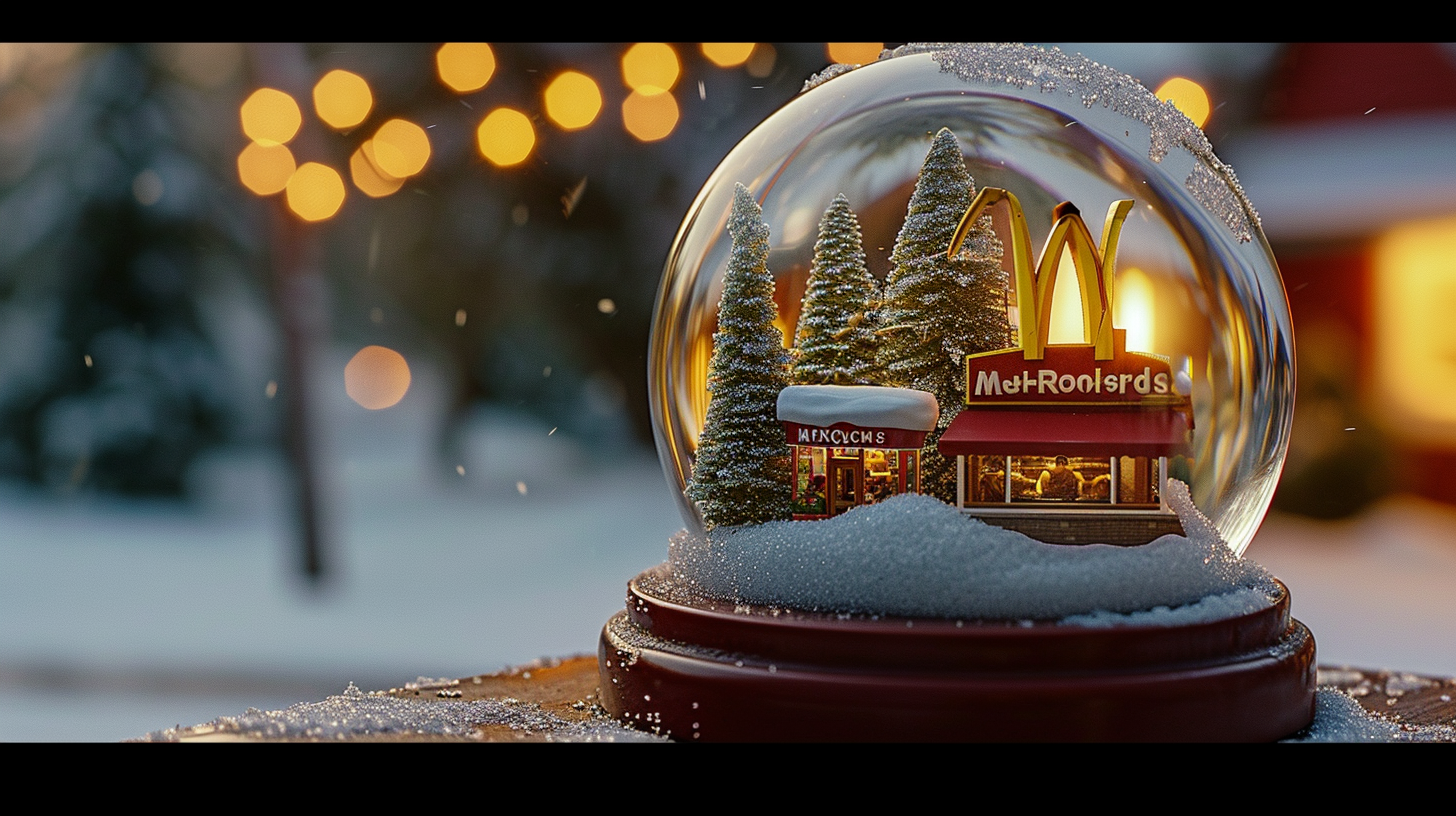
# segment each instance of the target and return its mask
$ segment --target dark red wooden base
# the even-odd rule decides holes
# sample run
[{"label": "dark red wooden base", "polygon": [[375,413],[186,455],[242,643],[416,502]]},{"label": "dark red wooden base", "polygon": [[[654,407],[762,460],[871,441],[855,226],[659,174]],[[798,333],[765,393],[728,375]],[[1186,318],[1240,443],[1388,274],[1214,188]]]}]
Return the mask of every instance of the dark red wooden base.
[{"label": "dark red wooden base", "polygon": [[1307,627],[1290,617],[1287,588],[1270,608],[1230,619],[1177,626],[1077,627],[1049,623],[989,622],[847,616],[689,600],[673,589],[664,565],[643,573],[628,584],[627,608],[606,623],[599,643],[602,706],[624,722],[683,741],[1270,741],[1295,733],[1313,721],[1315,682],[1315,643]]}]

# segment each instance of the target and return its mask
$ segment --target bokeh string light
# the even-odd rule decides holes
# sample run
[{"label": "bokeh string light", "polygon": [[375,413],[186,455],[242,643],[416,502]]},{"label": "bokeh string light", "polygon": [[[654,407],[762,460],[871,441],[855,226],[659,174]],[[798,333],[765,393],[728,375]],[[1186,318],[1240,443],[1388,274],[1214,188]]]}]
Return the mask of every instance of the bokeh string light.
[{"label": "bokeh string light", "polygon": [[826,43],[826,54],[832,62],[849,65],[862,65],[876,61],[883,49],[883,43]]},{"label": "bokeh string light", "polygon": [[487,115],[477,129],[477,146],[482,156],[498,167],[506,167],[518,164],[529,156],[536,142],[535,130],[528,117],[519,111],[509,108],[497,108]]},{"label": "bokeh string light", "polygon": [[496,68],[494,53],[487,43],[445,43],[436,51],[436,72],[442,83],[458,93],[469,93],[482,89],[493,76]]},{"label": "bokeh string light", "polygon": [[1171,103],[1197,126],[1202,128],[1211,114],[1212,107],[1210,97],[1203,87],[1191,79],[1175,76],[1163,82],[1155,92],[1155,96],[1160,100]]},{"label": "bokeh string light", "polygon": [[243,132],[253,141],[266,146],[286,144],[296,136],[302,124],[302,115],[298,104],[288,93],[272,88],[259,88],[242,103],[240,113]]},{"label": "bokeh string light", "polygon": [[321,120],[335,129],[346,130],[354,127],[365,121],[373,106],[373,94],[366,80],[354,73],[337,68],[323,76],[313,88],[313,98],[316,112]]},{"label": "bokeh string light", "polygon": [[[305,125],[301,108],[292,95],[274,88],[258,88],[240,105],[241,128],[250,141],[237,156],[239,181],[251,192],[263,197],[283,193],[287,208],[306,222],[331,218],[344,205],[343,175],[321,162],[303,162],[287,146]],[[673,134],[683,114],[672,92],[683,75],[683,63],[674,47],[664,43],[636,43],[624,49],[618,62],[628,94],[621,103],[622,128],[640,142],[660,141]],[[354,187],[370,199],[390,196],[427,167],[433,149],[425,127],[397,117],[382,124],[350,153],[347,174]],[[365,77],[344,69],[332,69],[319,78],[312,88],[313,110],[321,123],[346,135],[366,122],[375,108],[375,94]],[[557,74],[541,92],[541,107],[545,118],[564,131],[581,131],[599,121],[605,101],[599,81],[582,71],[566,69]],[[496,105],[476,126],[476,149],[495,168],[522,165],[537,147],[539,138],[531,112]],[[498,70],[495,52],[487,43],[444,43],[435,52],[435,72],[440,82],[456,94],[471,94],[485,89]],[[773,61],[771,46],[752,43],[701,43],[699,48],[706,61],[720,68],[742,67],[755,77]],[[880,51],[880,43],[826,44],[831,59],[845,62],[870,59]],[[314,165],[295,181],[302,166]]]},{"label": "bokeh string light", "polygon": [[575,71],[564,71],[553,80],[543,94],[543,101],[548,117],[559,126],[567,130],[576,130],[586,127],[595,121],[603,105],[601,93],[596,81],[585,74]]},{"label": "bokeh string light", "polygon": [[379,169],[388,176],[401,179],[416,175],[423,170],[431,154],[431,147],[425,130],[418,125],[403,119],[396,118],[383,123],[372,139],[374,153]]},{"label": "bokeh string light", "polygon": [[746,63],[755,49],[755,43],[702,43],[700,47],[701,53],[715,65],[721,68],[735,67]]},{"label": "bokeh string light", "polygon": [[623,54],[620,63],[624,82],[631,89],[640,91],[653,87],[659,91],[672,91],[681,73],[681,64],[674,49],[665,43],[636,43]]}]

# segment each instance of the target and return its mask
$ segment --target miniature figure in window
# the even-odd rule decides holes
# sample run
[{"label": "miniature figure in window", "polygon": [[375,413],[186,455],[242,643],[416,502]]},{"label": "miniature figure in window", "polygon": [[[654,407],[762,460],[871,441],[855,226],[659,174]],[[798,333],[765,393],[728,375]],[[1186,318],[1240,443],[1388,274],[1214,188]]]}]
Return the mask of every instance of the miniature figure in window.
[{"label": "miniature figure in window", "polygon": [[1042,471],[1036,483],[1036,491],[1038,496],[1045,499],[1074,500],[1080,495],[1084,481],[1080,472],[1070,469],[1068,457],[1059,454],[1055,459],[1052,467]]},{"label": "miniature figure in window", "polygon": [[802,499],[810,513],[824,513],[826,508],[825,497],[826,478],[824,474],[816,474],[812,476],[810,485]]}]

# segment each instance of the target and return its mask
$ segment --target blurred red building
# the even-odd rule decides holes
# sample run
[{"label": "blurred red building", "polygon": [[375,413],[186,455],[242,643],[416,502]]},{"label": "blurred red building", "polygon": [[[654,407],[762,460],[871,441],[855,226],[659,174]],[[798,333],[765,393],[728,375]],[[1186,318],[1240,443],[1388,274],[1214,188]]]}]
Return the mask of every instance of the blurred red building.
[{"label": "blurred red building", "polygon": [[1456,504],[1456,48],[1430,43],[1302,43],[1286,46],[1266,77],[1262,105],[1254,121],[1218,144],[1219,155],[1233,167],[1258,209],[1284,279],[1296,337],[1299,390],[1290,456],[1275,505],[1321,517],[1347,515],[1387,491],[1405,491]]}]

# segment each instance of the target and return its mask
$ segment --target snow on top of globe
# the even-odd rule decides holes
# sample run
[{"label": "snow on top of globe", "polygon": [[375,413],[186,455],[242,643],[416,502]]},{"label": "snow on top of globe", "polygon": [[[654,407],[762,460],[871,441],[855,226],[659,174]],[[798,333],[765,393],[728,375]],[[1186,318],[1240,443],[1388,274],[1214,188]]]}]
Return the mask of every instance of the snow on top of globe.
[{"label": "snow on top of globe", "polygon": [[963,619],[1058,620],[1074,625],[1165,624],[1222,619],[1268,607],[1279,591],[1272,577],[1261,566],[1237,556],[1193,504],[1182,482],[1168,481],[1168,503],[1178,514],[1188,536],[1167,535],[1140,547],[1048,544],[972,519],[932,497],[908,493],[825,520],[771,522],[755,526],[719,527],[703,535],[681,530],[670,543],[668,569],[676,587],[703,597],[739,603],[827,612]]},{"label": "snow on top of globe", "polygon": [[[1088,110],[1100,103],[1102,107],[1145,125],[1150,130],[1149,159],[1160,164],[1174,146],[1182,147],[1199,160],[1183,184],[1206,209],[1224,223],[1239,242],[1249,242],[1260,228],[1259,216],[1230,167],[1217,158],[1204,132],[1170,102],[1164,103],[1136,79],[1078,54],[1067,54],[1059,49],[1017,44],[980,43],[976,44],[925,43],[908,45],[882,52],[880,60],[929,53],[944,70],[969,83],[1007,84],[1022,90],[1033,87],[1042,93],[1074,97]],[[807,80],[801,92],[808,91],[858,67],[834,64]]]}]

